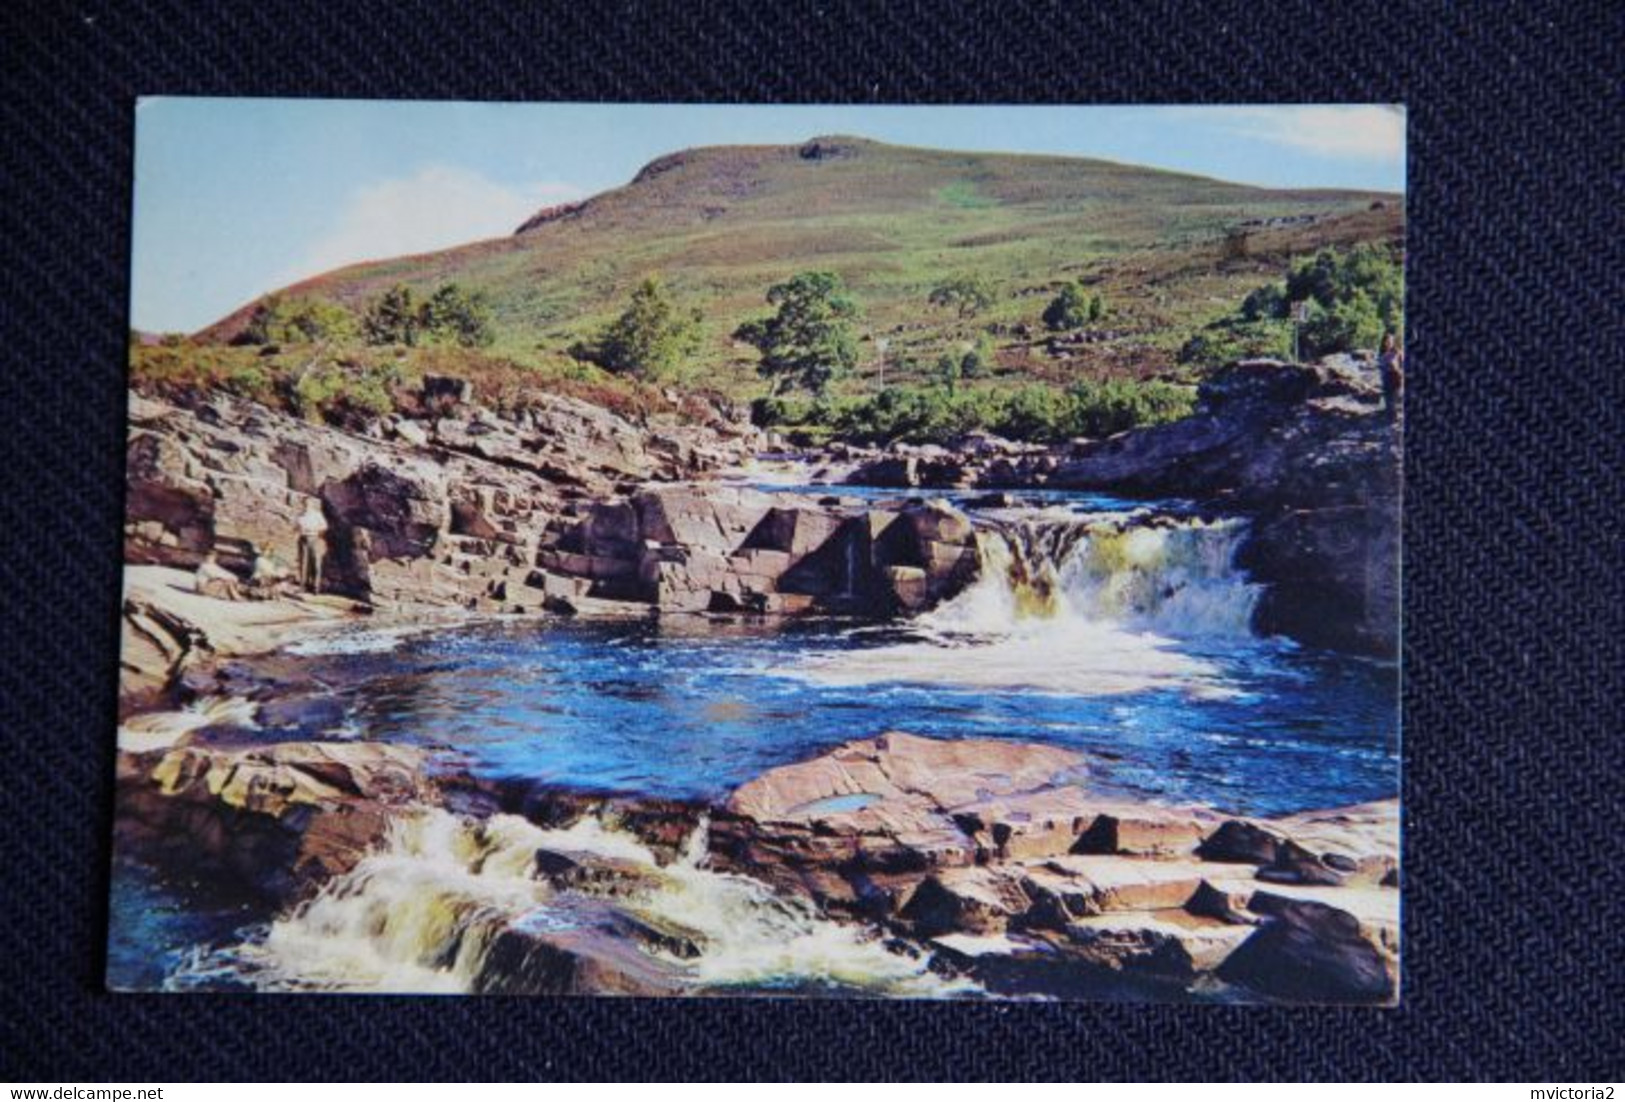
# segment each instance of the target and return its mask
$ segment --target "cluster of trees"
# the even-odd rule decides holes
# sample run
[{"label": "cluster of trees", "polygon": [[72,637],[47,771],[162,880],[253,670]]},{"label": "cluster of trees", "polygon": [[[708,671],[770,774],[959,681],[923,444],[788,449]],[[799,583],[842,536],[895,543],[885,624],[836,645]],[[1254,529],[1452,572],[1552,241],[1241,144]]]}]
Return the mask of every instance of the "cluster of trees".
[{"label": "cluster of trees", "polygon": [[[862,311],[837,273],[809,270],[768,288],[765,299],[775,312],[740,325],[731,336],[759,351],[758,373],[770,382],[774,396],[798,389],[818,396],[855,369],[859,359],[857,326]],[[623,312],[591,338],[571,345],[569,354],[610,371],[649,381],[671,376],[702,344],[703,324],[699,310],[680,306],[662,281],[652,276],[638,285]],[[965,275],[944,280],[931,288],[928,304],[953,310],[962,321],[993,305],[996,291],[983,276]],[[992,344],[985,334],[958,353],[944,353],[937,363],[937,374],[951,384],[980,375],[994,362]]]},{"label": "cluster of trees", "polygon": [[272,295],[258,304],[234,343],[257,345],[289,343],[312,343],[326,340],[343,341],[357,335],[357,323],[353,314],[341,305],[324,299],[310,298],[285,299]]},{"label": "cluster of trees", "polygon": [[825,396],[809,400],[774,396],[757,400],[751,410],[758,425],[882,444],[898,440],[917,443],[948,443],[974,431],[986,431],[1017,440],[1054,442],[1080,437],[1101,437],[1134,428],[1171,421],[1188,415],[1195,402],[1195,389],[1160,381],[1113,380],[1102,382],[1082,382],[1064,390],[1036,383],[1013,389],[973,388],[953,390],[940,384],[893,387],[871,397],[842,399]]},{"label": "cluster of trees", "polygon": [[454,282],[439,286],[428,298],[420,300],[408,286],[397,284],[369,303],[361,318],[361,331],[367,343],[377,345],[393,344],[415,346],[421,343],[451,343],[466,347],[479,347],[491,344],[494,339],[491,312],[483,296],[478,293],[469,294]]},{"label": "cluster of trees", "polygon": [[252,345],[329,342],[343,343],[359,337],[372,345],[436,343],[450,343],[468,347],[488,346],[495,339],[490,310],[482,295],[468,293],[453,282],[440,285],[428,298],[420,300],[408,286],[397,284],[369,303],[359,318],[342,304],[312,296],[287,299],[272,295],[258,304],[234,343]]},{"label": "cluster of trees", "polygon": [[1215,322],[1186,342],[1179,355],[1183,363],[1211,365],[1249,356],[1289,356],[1292,348],[1291,312],[1294,304],[1307,304],[1307,316],[1298,335],[1300,356],[1311,357],[1377,347],[1384,332],[1402,332],[1404,321],[1404,283],[1401,259],[1393,250],[1377,244],[1362,244],[1346,250],[1325,249],[1293,266],[1284,280],[1260,286],[1247,295],[1236,312]]}]

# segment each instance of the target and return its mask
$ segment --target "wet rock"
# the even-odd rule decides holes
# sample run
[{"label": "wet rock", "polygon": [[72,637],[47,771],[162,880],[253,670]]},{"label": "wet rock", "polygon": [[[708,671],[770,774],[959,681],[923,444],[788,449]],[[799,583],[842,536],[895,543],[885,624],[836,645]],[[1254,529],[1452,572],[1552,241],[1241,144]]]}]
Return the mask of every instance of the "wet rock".
[{"label": "wet rock", "polygon": [[658,884],[659,876],[648,865],[622,858],[617,858],[581,851],[558,849],[537,849],[534,860],[535,875],[561,890],[572,890],[607,896],[624,895],[651,889]]},{"label": "wet rock", "polygon": [[1039,894],[1054,898],[1068,915],[1081,916],[1120,911],[1164,910],[1184,907],[1197,892],[1207,869],[1196,861],[1152,860],[1110,856],[1073,856],[1052,859],[1027,871]]},{"label": "wet rock", "polygon": [[1352,868],[1340,871],[1336,857],[1328,854],[1325,859],[1288,839],[1279,848],[1274,863],[1259,869],[1257,875],[1260,880],[1299,884],[1337,886],[1343,884]]},{"label": "wet rock", "polygon": [[637,939],[625,936],[628,926],[615,927],[612,918],[553,929],[542,923],[518,923],[494,935],[470,987],[476,994],[537,995],[614,995],[667,996],[685,993],[689,986],[679,966],[651,955]]},{"label": "wet rock", "polygon": [[1081,833],[1071,851],[1078,854],[1129,854],[1143,856],[1181,855],[1191,853],[1205,833],[1211,829],[1217,817],[1210,811],[1197,808],[1174,808],[1148,804],[1143,805],[1102,802],[1097,804],[1097,814],[1086,830]]},{"label": "wet rock", "polygon": [[1253,932],[1249,927],[1238,927],[1175,910],[1109,913],[1082,918],[1064,928],[1069,954],[1095,965],[1116,970],[1135,971],[1187,982],[1220,966]]},{"label": "wet rock", "polygon": [[860,466],[847,477],[846,482],[855,485],[895,488],[913,488],[921,485],[919,462],[915,456],[888,456]]},{"label": "wet rock", "polygon": [[953,808],[954,821],[977,842],[980,853],[993,860],[1005,861],[1064,855],[1072,851],[1080,835],[1097,818],[1100,799],[1076,784],[1058,786],[980,800]]},{"label": "wet rock", "polygon": [[[1007,794],[1041,787],[1081,767],[1082,755],[1056,747],[989,740],[936,740],[891,731],[876,738],[850,742],[819,758],[771,770],[737,789],[726,805],[732,813],[763,821],[806,821],[848,815],[874,815],[889,802],[905,802],[911,796],[942,812],[1002,793]],[[854,810],[830,810],[819,802],[842,796],[864,796],[872,799]]]}]

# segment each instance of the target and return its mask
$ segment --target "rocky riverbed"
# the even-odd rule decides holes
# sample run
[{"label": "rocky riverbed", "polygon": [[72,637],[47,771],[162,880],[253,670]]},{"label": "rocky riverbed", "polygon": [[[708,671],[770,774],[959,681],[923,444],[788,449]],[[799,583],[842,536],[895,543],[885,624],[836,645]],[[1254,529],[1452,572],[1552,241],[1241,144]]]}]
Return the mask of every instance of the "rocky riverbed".
[{"label": "rocky riverbed", "polygon": [[[672,994],[799,990],[868,994],[1159,997],[1388,1003],[1397,995],[1398,815],[1393,799],[1318,811],[1241,815],[1241,798],[1170,801],[1156,794],[1180,770],[1182,791],[1236,794],[1240,754],[1257,758],[1238,777],[1272,777],[1270,724],[1357,731],[1377,721],[1339,696],[1366,675],[1334,657],[1324,693],[1267,722],[1222,702],[1321,678],[1317,659],[1252,642],[1277,633],[1356,654],[1390,654],[1396,634],[1397,445],[1368,364],[1342,359],[1317,365],[1240,364],[1212,380],[1190,420],[1109,440],[1038,449],[978,438],[953,451],[838,447],[796,460],[789,481],[832,483],[776,489],[755,456],[771,442],[739,425],[639,425],[563,398],[508,416],[475,406],[454,382],[430,380],[432,417],[385,419],[357,433],[303,423],[227,397],[179,406],[132,395],[117,850],[169,882],[206,883],[259,916],[250,932],[211,943],[208,973],[256,987]],[[619,709],[531,727],[566,701],[528,698],[522,711],[480,680],[461,626],[513,616],[595,640],[578,673]],[[198,596],[189,570],[211,549],[229,569],[245,570],[257,550],[293,562],[296,518],[313,500],[328,519],[327,594],[238,602]],[[873,687],[873,708],[813,733],[799,712],[741,722],[763,690],[715,652],[707,674],[680,648],[692,622],[697,639],[739,631],[808,642],[752,652],[766,675],[825,688],[821,724]],[[1384,752],[1378,728],[1355,744],[1290,741],[1276,751],[1328,772],[1330,793],[1392,793],[1328,763]],[[669,723],[687,732],[666,754],[713,755],[663,787],[650,740],[595,748],[597,725]],[[414,634],[445,641],[450,658],[365,668],[311,658],[372,635],[387,648]],[[1140,723],[1190,738],[1227,707],[1211,764],[1181,747],[1127,749]],[[589,627],[649,622],[677,665],[627,679],[646,636]],[[487,676],[522,685],[549,651],[504,645]],[[1029,715],[1033,728],[1101,733],[1047,739],[975,736],[989,724]],[[766,766],[740,772],[708,732],[731,732]],[[970,723],[956,685],[1006,710]],[[1086,491],[1173,497],[1162,505],[1088,497]],[[424,682],[473,661],[466,686]],[[871,725],[908,723],[910,709],[938,738]],[[1062,622],[1066,632],[1011,630],[1012,622]],[[593,785],[596,774],[645,780]],[[796,737],[775,750],[774,726]]]}]

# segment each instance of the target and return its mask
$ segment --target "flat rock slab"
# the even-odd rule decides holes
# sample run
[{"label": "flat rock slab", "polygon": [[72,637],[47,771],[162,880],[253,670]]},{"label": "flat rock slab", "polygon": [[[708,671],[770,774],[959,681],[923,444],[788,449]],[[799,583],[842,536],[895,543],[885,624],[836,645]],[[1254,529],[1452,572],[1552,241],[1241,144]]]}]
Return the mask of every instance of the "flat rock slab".
[{"label": "flat rock slab", "polygon": [[[998,796],[1042,789],[1082,770],[1083,756],[1057,747],[986,740],[944,741],[891,732],[876,738],[852,741],[817,759],[771,770],[737,789],[727,804],[729,812],[761,821],[792,821],[833,820],[839,825],[883,824],[883,817],[893,812],[886,804],[931,809],[938,812]],[[872,796],[875,800],[853,810],[823,811],[820,802],[843,796]]]}]

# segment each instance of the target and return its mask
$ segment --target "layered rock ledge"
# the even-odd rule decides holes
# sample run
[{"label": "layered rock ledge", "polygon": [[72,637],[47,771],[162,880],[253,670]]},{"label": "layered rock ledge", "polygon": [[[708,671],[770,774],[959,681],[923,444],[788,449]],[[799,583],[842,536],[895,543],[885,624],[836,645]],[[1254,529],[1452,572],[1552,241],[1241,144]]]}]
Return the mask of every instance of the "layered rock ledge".
[{"label": "layered rock ledge", "polygon": [[[856,498],[766,493],[704,480],[724,466],[740,464],[750,453],[748,439],[695,428],[663,434],[632,425],[599,408],[564,399],[512,419],[462,402],[433,404],[441,415],[426,421],[393,419],[368,436],[305,423],[226,396],[188,410],[132,395],[125,556],[128,565],[193,569],[211,549],[226,567],[246,576],[256,553],[269,553],[286,565],[296,562],[298,516],[315,501],[329,523],[324,575],[329,593],[380,610],[443,609],[491,613],[621,616],[709,612],[780,615],[820,612],[882,616],[918,610],[955,592],[976,574],[976,534],[965,515],[942,502],[915,501],[877,509]],[[154,704],[191,655],[234,653],[231,624],[326,614],[311,602],[258,614],[210,609],[175,577],[131,572],[135,582],[126,602],[127,708]],[[222,630],[194,630],[206,620]]]},{"label": "layered rock ledge", "polygon": [[1274,998],[1388,1003],[1397,993],[1398,907],[1398,809],[1396,800],[1276,819],[1240,818],[1205,808],[1128,801],[1092,791],[1083,757],[1054,747],[987,740],[943,742],[895,732],[850,743],[809,762],[777,768],[737,790],[712,825],[712,854],[718,864],[814,899],[827,911],[877,922],[932,949],[946,966],[963,970],[996,992],[1086,992],[1105,970],[1189,989],[1222,980]]},{"label": "layered rock ledge", "polygon": [[300,740],[258,745],[220,732],[162,749],[121,753],[118,828],[127,851],[279,908],[294,906],[384,843],[394,821],[443,806],[469,822],[473,860],[491,816],[519,814],[545,828],[566,828],[590,816],[638,838],[658,865],[553,845],[537,849],[525,872],[570,920],[563,927],[519,916],[484,933],[499,950],[479,964],[478,990],[519,992],[680,993],[694,989],[674,964],[707,951],[704,937],[644,905],[671,867],[708,829],[710,869],[751,878],[883,940],[904,957],[926,955],[944,978],[968,978],[992,995],[1092,997],[1127,979],[1173,996],[1222,996],[1232,988],[1283,1001],[1390,1003],[1397,997],[1399,930],[1398,808],[1395,800],[1266,820],[1115,798],[1090,788],[1088,764],[1079,754],[1049,746],[989,740],[940,741],[897,732],[850,742],[811,760],[775,769],[740,787],[721,807],[481,784],[408,747]]}]

